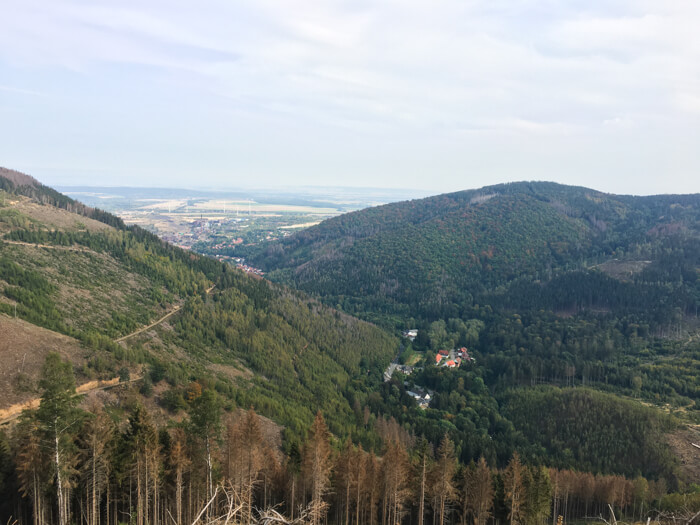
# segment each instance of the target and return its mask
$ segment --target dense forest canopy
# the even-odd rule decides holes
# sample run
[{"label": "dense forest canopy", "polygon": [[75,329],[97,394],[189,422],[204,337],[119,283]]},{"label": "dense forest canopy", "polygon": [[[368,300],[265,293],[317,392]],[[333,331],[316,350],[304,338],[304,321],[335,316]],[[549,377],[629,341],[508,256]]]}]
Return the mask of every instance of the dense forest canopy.
[{"label": "dense forest canopy", "polygon": [[579,383],[688,408],[697,415],[699,351],[695,336],[700,302],[700,195],[669,195],[642,197],[609,195],[584,188],[535,182],[505,184],[376,207],[336,217],[281,240],[246,248],[250,262],[268,271],[270,278],[297,287],[342,310],[395,330],[420,329],[413,349],[436,351],[443,347],[467,346],[476,352],[476,362],[488,387],[497,388],[544,381],[559,385]]}]

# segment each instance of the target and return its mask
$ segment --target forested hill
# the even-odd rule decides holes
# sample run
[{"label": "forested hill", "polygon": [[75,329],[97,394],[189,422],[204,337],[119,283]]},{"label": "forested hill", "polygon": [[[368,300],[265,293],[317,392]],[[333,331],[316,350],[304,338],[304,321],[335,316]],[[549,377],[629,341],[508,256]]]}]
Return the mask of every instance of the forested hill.
[{"label": "forested hill", "polygon": [[[299,293],[246,275],[221,262],[176,248],[137,226],[126,227],[118,217],[87,207],[16,171],[0,171],[0,329],[13,336],[0,344],[0,410],[14,399],[29,399],[36,390],[38,367],[24,366],[23,354],[30,354],[35,362],[53,348],[59,350],[75,364],[79,382],[114,378],[121,375],[144,376],[146,394],[156,391],[155,404],[165,417],[174,416],[185,407],[186,388],[193,382],[218,391],[232,407],[255,407],[262,414],[285,426],[291,441],[302,436],[319,408],[328,414],[330,428],[340,437],[353,434],[371,447],[378,434],[354,428],[354,405],[381,381],[382,371],[396,354],[398,340],[372,325],[335,311]],[[67,341],[21,324],[22,320],[73,339]]]},{"label": "forested hill", "polygon": [[[270,277],[317,295],[347,311],[370,318],[396,316],[436,319],[459,315],[462,306],[491,301],[490,294],[503,291],[512,283],[547,282],[572,270],[585,271],[608,260],[638,262],[644,270],[637,277],[647,282],[695,278],[700,224],[700,195],[673,195],[642,197],[608,195],[589,189],[542,182],[524,182],[499,185],[375,207],[339,216],[279,241],[249,249],[249,262],[270,272]],[[676,298],[673,306],[689,311],[695,307],[695,298]],[[523,297],[503,297],[501,301],[523,303]],[[617,297],[609,300],[632,305],[634,300]],[[570,304],[585,303],[585,298],[572,297]]]},{"label": "forested hill", "polygon": [[126,228],[123,221],[119,218],[102,210],[87,206],[41,183],[33,177],[17,171],[0,167],[0,189],[14,194],[29,197],[36,201],[75,213],[122,229]]},{"label": "forested hill", "polygon": [[[417,329],[417,338],[406,345],[400,361],[417,366],[404,389],[401,377],[394,379],[398,391],[385,386],[373,409],[393,415],[417,434],[435,438],[447,428],[461,446],[474,447],[465,457],[489,451],[498,457],[498,447],[526,435],[532,456],[551,462],[555,457],[578,468],[618,468],[635,463],[607,446],[590,446],[600,435],[626,443],[621,450],[634,451],[664,441],[658,436],[642,446],[623,436],[629,428],[644,428],[643,417],[622,402],[630,398],[671,411],[697,424],[700,420],[700,346],[698,310],[700,289],[700,195],[635,197],[608,195],[590,189],[541,182],[507,184],[382,206],[343,215],[291,236],[250,250],[249,261],[269,272],[269,277],[302,289],[347,312],[397,330]],[[476,360],[455,370],[435,365],[438,351],[466,347]],[[412,403],[408,393],[414,386],[431,388],[430,409],[407,412],[402,408]],[[604,399],[574,394],[582,386],[612,395]],[[586,420],[591,430],[590,439],[574,423]],[[552,431],[551,438],[531,428],[533,422]],[[630,414],[629,422],[601,414]],[[546,395],[528,392],[534,386],[547,387]],[[575,420],[562,418],[575,407]],[[563,386],[563,395],[551,393]]]}]

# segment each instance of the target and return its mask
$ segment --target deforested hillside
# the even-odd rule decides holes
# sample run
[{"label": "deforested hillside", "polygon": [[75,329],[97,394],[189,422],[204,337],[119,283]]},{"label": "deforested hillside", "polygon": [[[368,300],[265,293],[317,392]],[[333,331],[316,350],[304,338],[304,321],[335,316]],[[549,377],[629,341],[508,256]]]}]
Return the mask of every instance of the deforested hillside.
[{"label": "deforested hillside", "polygon": [[[0,315],[6,316],[3,325],[22,320],[71,338],[80,354],[69,356],[76,366],[79,381],[115,378],[126,371],[145,376],[148,392],[155,384],[159,406],[176,414],[185,405],[185,389],[193,380],[212,385],[234,406],[256,406],[259,412],[287,426],[291,435],[301,435],[319,408],[330,413],[329,423],[339,435],[354,433],[352,403],[380,379],[382,370],[396,353],[397,340],[372,325],[332,310],[300,294],[262,280],[257,280],[221,263],[173,247],[138,227],[125,227],[117,217],[82,205],[26,176],[12,172],[0,176],[3,189],[0,196]],[[26,399],[36,388],[36,374],[13,371],[18,351],[33,353],[31,338],[0,347],[12,364],[2,382],[4,390],[21,383]],[[47,352],[46,348],[37,349],[35,359]],[[5,404],[15,397],[5,396]]]}]

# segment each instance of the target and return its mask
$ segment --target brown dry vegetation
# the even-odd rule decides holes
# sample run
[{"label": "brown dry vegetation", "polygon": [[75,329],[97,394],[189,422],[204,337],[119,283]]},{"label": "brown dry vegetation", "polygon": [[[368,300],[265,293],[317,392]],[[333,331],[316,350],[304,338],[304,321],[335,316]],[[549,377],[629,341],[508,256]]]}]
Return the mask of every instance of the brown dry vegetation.
[{"label": "brown dry vegetation", "polygon": [[86,352],[75,339],[41,328],[20,319],[15,319],[0,313],[0,408],[6,408],[11,405],[27,401],[37,396],[35,389],[41,367],[48,352],[57,352],[65,359],[69,360],[76,368],[85,362]]},{"label": "brown dry vegetation", "polygon": [[[114,229],[111,226],[87,217],[77,215],[66,210],[49,205],[43,205],[23,196],[12,195],[12,200],[6,200],[3,209],[3,214],[8,217],[12,216],[17,220],[23,219],[41,225],[43,229],[72,232],[79,231],[100,232]],[[4,232],[9,230],[8,225],[4,223]],[[0,228],[3,228],[3,222],[0,220]]]},{"label": "brown dry vegetation", "polygon": [[682,478],[689,482],[698,482],[700,479],[700,449],[695,447],[690,443],[700,444],[700,426],[696,425],[680,429],[667,436],[667,440],[674,454],[679,459],[679,469]]},{"label": "brown dry vegetation", "polygon": [[38,185],[39,183],[36,179],[28,175],[15,170],[8,169],[0,166],[0,176],[8,179],[12,182],[17,185]]}]

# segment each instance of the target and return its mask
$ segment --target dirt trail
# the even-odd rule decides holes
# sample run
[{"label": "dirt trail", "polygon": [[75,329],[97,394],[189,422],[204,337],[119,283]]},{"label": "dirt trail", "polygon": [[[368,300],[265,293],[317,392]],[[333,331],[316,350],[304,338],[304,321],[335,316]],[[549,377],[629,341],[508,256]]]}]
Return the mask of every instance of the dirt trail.
[{"label": "dirt trail", "polygon": [[[130,338],[140,334],[160,324],[169,318],[176,313],[181,309],[181,305],[177,305],[168,313],[159,319],[152,323],[133,332],[115,340],[116,343],[122,342]],[[214,289],[215,285],[213,285],[205,291],[207,295]]]},{"label": "dirt trail", "polygon": [[84,253],[87,252],[96,253],[91,250],[87,248],[83,247],[69,246],[51,245],[31,243],[21,241],[17,241],[2,239],[0,243],[5,243],[15,245],[31,247],[36,248],[41,248],[54,249],[68,251],[80,252]]},{"label": "dirt trail", "polygon": [[[84,383],[76,387],[76,394],[85,394],[89,392],[108,389],[121,384],[125,384],[143,379],[141,375],[120,383],[120,378],[115,378],[108,380],[95,380]],[[0,426],[18,418],[25,409],[30,410],[38,409],[40,402],[40,398],[36,398],[25,402],[16,404],[4,409],[0,409]]]},{"label": "dirt trail", "polygon": [[115,342],[119,343],[124,341],[130,338],[140,334],[158,325],[176,313],[181,309],[181,305],[177,305],[168,313],[156,321],[133,332],[129,334],[115,340]]},{"label": "dirt trail", "polygon": [[[5,409],[0,409],[0,425],[5,424],[19,417],[24,409],[37,409],[40,403],[40,398],[35,398],[25,402],[12,405]],[[76,389],[76,394],[85,394],[89,392],[110,388],[118,385],[140,380],[143,376],[138,376],[126,382],[120,383],[119,378],[115,378],[108,380],[93,380],[78,386]],[[156,321],[127,335],[115,340],[116,343],[121,342],[146,331],[156,326],[172,316],[180,310],[182,306],[178,305],[171,311]],[[217,286],[213,285],[206,290],[207,295]],[[11,242],[17,244],[26,244],[28,243]],[[37,245],[28,244],[31,246],[41,246]]]}]

